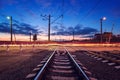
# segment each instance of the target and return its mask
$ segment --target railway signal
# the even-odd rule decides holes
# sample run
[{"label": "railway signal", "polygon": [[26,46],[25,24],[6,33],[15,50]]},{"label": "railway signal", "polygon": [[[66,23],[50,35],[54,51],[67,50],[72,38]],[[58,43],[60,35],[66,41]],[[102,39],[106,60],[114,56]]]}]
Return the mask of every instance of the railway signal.
[{"label": "railway signal", "polygon": [[34,34],[33,37],[33,41],[36,41],[37,39],[37,34]]}]

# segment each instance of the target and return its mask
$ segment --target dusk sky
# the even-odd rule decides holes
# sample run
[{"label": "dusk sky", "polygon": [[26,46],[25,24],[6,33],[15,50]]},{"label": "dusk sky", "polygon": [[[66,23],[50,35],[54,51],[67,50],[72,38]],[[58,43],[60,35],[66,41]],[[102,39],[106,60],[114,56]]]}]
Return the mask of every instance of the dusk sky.
[{"label": "dusk sky", "polygon": [[104,21],[103,22],[103,31],[107,31],[110,32],[112,28],[113,23],[114,24],[113,33],[116,34],[120,34],[120,0],[0,0],[0,40],[9,40],[10,36],[10,29],[9,20],[7,20],[6,16],[12,16],[13,20],[13,31],[16,35],[16,39],[19,40],[23,40],[22,37],[25,40],[29,40],[29,34],[32,30],[32,34],[38,33],[38,39],[41,40],[45,40],[47,39],[48,29],[48,20],[44,17],[42,16],[51,14],[51,22],[55,20],[58,17],[62,15],[64,16],[59,18],[52,24],[51,25],[51,31],[52,39],[58,39],[62,38],[63,39],[67,38],[71,39],[73,31],[73,27],[74,28],[74,32],[76,36],[76,39],[88,38],[96,33],[99,33],[100,31],[100,18],[104,17],[108,18]]}]

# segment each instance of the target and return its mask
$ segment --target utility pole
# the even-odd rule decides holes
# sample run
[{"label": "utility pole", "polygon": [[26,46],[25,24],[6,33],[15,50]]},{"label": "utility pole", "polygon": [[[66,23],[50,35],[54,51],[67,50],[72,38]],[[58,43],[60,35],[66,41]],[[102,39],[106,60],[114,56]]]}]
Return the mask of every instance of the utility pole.
[{"label": "utility pole", "polygon": [[44,15],[40,15],[46,19],[42,19],[44,20],[48,20],[48,41],[51,41],[50,35],[51,25],[52,24],[60,18],[64,16],[62,15],[61,15],[51,22],[51,17],[50,13],[47,17],[47,15],[42,16]]},{"label": "utility pole", "polygon": [[49,13],[48,18],[48,41],[50,41],[50,32],[51,20],[51,15]]},{"label": "utility pole", "polygon": [[73,29],[73,40],[74,42],[74,38],[75,32],[73,27]]},{"label": "utility pole", "polygon": [[103,39],[102,34],[102,19],[100,19],[100,25],[101,29],[100,27],[101,34],[101,38],[100,42],[102,43],[102,37]]},{"label": "utility pole", "polygon": [[31,41],[31,32],[30,34],[30,43]]},{"label": "utility pole", "polygon": [[29,31],[30,37],[30,43],[31,41],[32,37],[31,39],[32,33],[32,31]]},{"label": "utility pole", "polygon": [[51,21],[51,15],[50,14],[48,15],[40,15],[45,18],[42,19],[44,20],[48,20],[48,41],[50,41],[50,33]]},{"label": "utility pole", "polygon": [[12,33],[13,33],[12,26],[12,16],[10,16],[10,26],[11,38],[11,43],[13,40],[12,36],[13,38]]},{"label": "utility pole", "polygon": [[56,19],[52,20],[51,19],[51,15],[50,14],[48,15],[40,15],[45,18],[42,20],[48,20],[48,41],[51,41],[51,34],[50,36],[51,31],[50,33],[51,28],[51,24],[55,23],[59,18],[62,18],[63,20],[64,7],[64,0],[62,0],[62,6],[61,4],[62,8],[62,15],[58,16]]}]

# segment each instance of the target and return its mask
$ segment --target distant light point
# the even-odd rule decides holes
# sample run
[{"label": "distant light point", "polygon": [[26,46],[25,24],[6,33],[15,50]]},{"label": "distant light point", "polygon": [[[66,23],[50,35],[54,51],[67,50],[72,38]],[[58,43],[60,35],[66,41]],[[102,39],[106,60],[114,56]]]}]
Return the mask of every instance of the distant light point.
[{"label": "distant light point", "polygon": [[10,19],[10,16],[5,17],[8,19]]},{"label": "distant light point", "polygon": [[108,18],[104,17],[101,19],[105,20]]}]

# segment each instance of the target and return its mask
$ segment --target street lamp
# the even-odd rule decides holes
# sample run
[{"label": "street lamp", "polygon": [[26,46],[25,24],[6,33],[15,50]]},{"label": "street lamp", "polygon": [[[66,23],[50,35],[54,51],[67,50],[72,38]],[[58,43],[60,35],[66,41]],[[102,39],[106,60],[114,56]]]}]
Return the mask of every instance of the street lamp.
[{"label": "street lamp", "polygon": [[103,39],[102,30],[102,21],[106,20],[106,17],[104,17],[100,19],[100,26],[101,34],[101,38],[100,42],[102,43],[102,37]]},{"label": "street lamp", "polygon": [[10,20],[10,27],[11,39],[11,43],[13,41],[12,38],[12,32],[13,34],[12,27],[12,16],[7,16],[7,19]]}]

